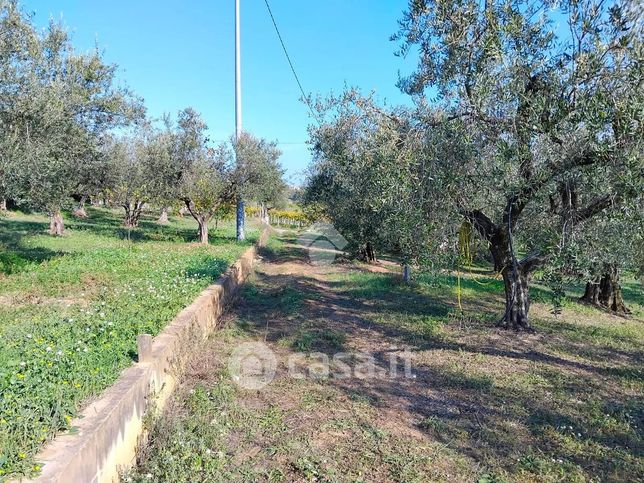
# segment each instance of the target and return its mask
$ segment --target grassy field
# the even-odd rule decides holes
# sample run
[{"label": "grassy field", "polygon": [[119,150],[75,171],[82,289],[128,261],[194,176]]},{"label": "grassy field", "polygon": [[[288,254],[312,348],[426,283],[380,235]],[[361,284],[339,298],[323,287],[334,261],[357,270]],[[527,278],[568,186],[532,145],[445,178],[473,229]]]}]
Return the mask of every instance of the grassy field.
[{"label": "grassy field", "polygon": [[0,481],[5,475],[37,474],[39,467],[34,457],[41,445],[58,431],[70,429],[70,422],[84,402],[113,383],[122,369],[132,363],[136,356],[136,336],[141,333],[156,334],[204,288],[219,276],[258,236],[258,229],[250,229],[247,243],[235,243],[232,222],[211,233],[210,246],[195,245],[196,225],[191,219],[174,219],[166,226],[157,225],[152,217],[144,217],[140,228],[129,232],[122,228],[122,212],[91,208],[86,220],[67,219],[67,234],[61,238],[53,238],[46,234],[48,219],[39,215],[11,213],[0,219]]},{"label": "grassy field", "polygon": [[[139,452],[139,467],[125,476],[124,481],[460,481],[488,483],[506,481],[640,481],[644,472],[644,397],[644,325],[641,287],[632,282],[623,291],[635,316],[625,320],[576,303],[571,296],[558,316],[552,315],[546,288],[534,286],[532,316],[537,333],[520,335],[493,327],[503,311],[501,282],[482,274],[466,276],[462,282],[464,315],[456,307],[456,281],[455,277],[422,275],[413,285],[404,285],[386,268],[343,263],[325,267],[309,265],[305,253],[293,245],[294,238],[286,236],[273,241],[225,327],[191,360],[183,383],[151,430],[151,442]],[[390,356],[405,348],[410,349],[413,377],[290,377],[284,362],[296,352],[372,354],[379,367],[386,370]],[[274,381],[260,391],[238,388],[228,369],[228,356],[237,346],[248,341],[264,341],[277,356],[278,366]]]}]

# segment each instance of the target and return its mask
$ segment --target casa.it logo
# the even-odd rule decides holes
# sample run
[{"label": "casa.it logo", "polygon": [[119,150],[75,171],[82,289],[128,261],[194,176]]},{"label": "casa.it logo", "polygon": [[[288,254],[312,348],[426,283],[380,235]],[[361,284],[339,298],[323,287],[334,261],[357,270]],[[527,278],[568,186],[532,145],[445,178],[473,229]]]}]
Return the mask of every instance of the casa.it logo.
[{"label": "casa.it logo", "polygon": [[298,245],[306,249],[311,262],[316,265],[328,265],[333,263],[337,257],[348,244],[347,240],[330,224],[326,223],[316,223],[302,233],[298,240]]},{"label": "casa.it logo", "polygon": [[298,380],[305,379],[318,380],[355,378],[356,379],[390,379],[402,377],[415,379],[416,375],[412,373],[412,352],[406,347],[399,348],[394,347],[383,357],[378,358],[371,352],[341,352],[330,354],[320,352],[302,353],[292,353],[278,361],[277,355],[263,342],[246,342],[236,347],[232,353],[228,362],[228,371],[234,383],[244,390],[261,390],[271,383],[276,376],[277,368],[279,363],[282,376]]},{"label": "casa.it logo", "polygon": [[268,346],[260,342],[247,342],[236,347],[230,357],[228,367],[229,372],[235,383],[244,389],[259,390],[263,388],[272,381],[275,376],[277,365],[277,360],[274,353]]}]

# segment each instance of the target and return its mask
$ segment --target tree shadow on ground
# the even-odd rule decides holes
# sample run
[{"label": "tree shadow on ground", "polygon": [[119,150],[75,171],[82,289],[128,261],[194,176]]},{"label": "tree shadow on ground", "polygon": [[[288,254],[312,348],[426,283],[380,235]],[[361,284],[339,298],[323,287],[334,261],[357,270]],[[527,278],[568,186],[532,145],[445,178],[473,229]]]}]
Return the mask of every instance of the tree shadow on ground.
[{"label": "tree shadow on ground", "polygon": [[[560,334],[544,330],[544,334],[522,336],[493,328],[489,317],[482,322],[470,320],[466,326],[459,325],[452,305],[447,304],[444,297],[422,287],[401,285],[391,275],[370,273],[354,267],[339,275],[310,265],[311,269],[281,273],[270,268],[260,272],[246,288],[237,306],[243,330],[273,343],[289,342],[307,330],[333,334],[342,342],[335,347],[311,345],[311,349],[325,352],[369,350],[383,374],[390,369],[392,356],[409,347],[414,361],[413,377],[332,379],[328,382],[351,396],[359,396],[384,413],[395,412],[433,440],[437,440],[484,465],[517,473],[526,471],[552,477],[573,474],[618,480],[641,470],[642,442],[636,430],[644,425],[644,413],[637,397],[623,387],[624,382],[641,386],[644,381],[639,365],[644,354],[639,346],[628,350],[595,343],[591,337],[592,328],[563,323]],[[271,265],[308,264],[303,248],[285,244],[285,249],[264,253]],[[590,363],[553,352],[551,345],[555,337],[559,348],[573,355],[578,342],[565,336],[568,330],[580,333],[595,361]],[[502,296],[485,289],[479,293],[486,302]],[[398,361],[396,374],[404,374],[404,364]],[[479,310],[485,314],[490,305],[479,303]]]},{"label": "tree shadow on ground", "polygon": [[191,267],[186,270],[186,276],[191,277],[196,276],[200,278],[205,278],[213,282],[217,280],[227,270],[230,264],[227,260],[211,258],[206,266],[202,263],[198,266]]},{"label": "tree shadow on ground", "polygon": [[47,248],[35,246],[29,246],[24,243],[24,239],[44,232],[49,225],[45,222],[38,222],[32,221],[16,220],[9,218],[0,218],[0,257],[0,272],[6,274],[10,274],[20,270],[26,265],[30,263],[38,263],[63,255],[63,253],[51,250]]},{"label": "tree shadow on ground", "polygon": [[[594,377],[569,375],[557,398],[552,396],[551,390],[497,386],[495,378],[484,373],[468,373],[468,369],[452,369],[449,364],[413,365],[413,379],[395,383],[379,380],[354,379],[349,382],[339,381],[334,383],[350,394],[359,394],[381,411],[401,410],[412,417],[414,424],[420,431],[480,463],[490,467],[501,467],[512,473],[528,470],[531,461],[535,458],[540,459],[539,464],[547,466],[544,472],[560,473],[564,466],[580,466],[585,476],[598,476],[602,479],[613,479],[618,475],[638,474],[638,459],[643,455],[641,441],[635,432],[619,428],[608,428],[587,413],[594,410],[604,414],[628,415],[637,423],[642,423],[644,415],[636,397],[616,397]],[[391,359],[387,353],[375,353],[377,363],[386,369]],[[553,386],[561,375],[561,370],[552,371]],[[571,407],[565,405],[571,399],[583,402]],[[402,364],[397,370],[400,375],[403,370]],[[574,467],[565,471],[576,471]]]},{"label": "tree shadow on ground", "polygon": [[[165,242],[188,243],[197,241],[196,224],[194,228],[173,223],[166,225],[159,225],[152,214],[143,214],[138,228],[128,230],[123,225],[123,219],[116,210],[102,209],[87,207],[88,218],[78,218],[67,213],[65,221],[67,228],[73,232],[85,232],[118,240],[129,240],[136,243],[151,242]],[[0,273],[9,274],[20,271],[32,263],[40,263],[57,257],[74,255],[64,251],[51,249],[26,243],[28,238],[40,235],[46,235],[49,225],[48,221],[27,220],[15,217],[0,217]],[[211,231],[209,244],[216,246],[229,244],[234,236],[221,231]],[[217,266],[206,267],[205,272],[220,274],[225,268],[226,263],[220,260]],[[250,246],[257,238],[256,230],[251,230],[246,243]],[[192,273],[203,274],[204,269],[196,267]]]},{"label": "tree shadow on ground", "polygon": [[[185,242],[193,242],[198,240],[196,223],[194,229],[187,227],[178,227],[172,224],[166,225],[158,224],[154,215],[146,213],[142,214],[138,227],[127,229],[123,223],[124,219],[114,210],[87,208],[88,218],[69,217],[67,225],[70,229],[87,231],[99,235],[137,242],[154,241]],[[211,237],[211,244],[218,244],[230,241],[229,238],[221,237],[214,232]]]}]

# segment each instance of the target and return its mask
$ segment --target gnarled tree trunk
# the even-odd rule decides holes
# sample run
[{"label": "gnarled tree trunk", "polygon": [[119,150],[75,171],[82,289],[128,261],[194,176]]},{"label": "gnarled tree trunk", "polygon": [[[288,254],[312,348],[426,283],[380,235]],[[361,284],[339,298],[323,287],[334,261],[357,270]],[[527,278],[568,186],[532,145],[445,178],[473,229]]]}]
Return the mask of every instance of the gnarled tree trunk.
[{"label": "gnarled tree trunk", "polygon": [[593,305],[598,306],[600,305],[599,299],[600,289],[600,280],[594,280],[586,283],[584,295],[580,299],[580,301]]},{"label": "gnarled tree trunk", "polygon": [[60,210],[57,210],[50,213],[50,228],[49,233],[54,236],[62,236],[64,233],[64,222]]},{"label": "gnarled tree trunk", "polygon": [[198,224],[198,228],[199,240],[201,244],[209,244],[208,222],[208,218],[204,215],[200,215],[196,217]]},{"label": "gnarled tree trunk", "polygon": [[166,224],[169,222],[168,211],[168,207],[162,207],[160,215],[157,221],[160,224]]},{"label": "gnarled tree trunk", "polygon": [[138,227],[142,210],[143,208],[144,202],[140,201],[132,201],[124,204],[125,214],[124,226],[127,228],[134,228]]},{"label": "gnarled tree trunk", "polygon": [[502,275],[504,283],[505,295],[505,312],[500,325],[506,328],[511,328],[517,330],[530,330],[531,326],[528,318],[530,306],[529,287],[529,279],[530,273],[522,267],[520,262],[517,262],[516,271],[513,267],[509,267],[502,270]]},{"label": "gnarled tree trunk", "polygon": [[191,214],[198,224],[198,235],[200,243],[205,244],[209,244],[209,235],[208,224],[213,215],[212,215],[216,210],[216,206],[209,212],[201,213],[197,211],[193,202],[189,199],[182,200],[186,203],[186,207],[187,211]]},{"label": "gnarled tree trunk", "polygon": [[584,302],[610,311],[620,315],[626,315],[630,313],[623,300],[619,278],[619,270],[617,266],[613,264],[605,267],[604,273],[597,279],[593,281],[587,282],[584,295],[579,299]]},{"label": "gnarled tree trunk", "polygon": [[530,300],[529,293],[529,283],[531,275],[547,259],[539,254],[530,255],[521,260],[517,260],[513,254],[512,239],[505,223],[501,225],[494,224],[489,218],[479,211],[475,211],[464,214],[484,239],[488,241],[490,250],[494,263],[495,269],[499,268],[504,281],[505,301],[505,312],[499,323],[500,327],[524,331],[533,331],[529,319]]},{"label": "gnarled tree trunk", "polygon": [[0,211],[7,211],[7,202],[6,198],[0,198]]},{"label": "gnarled tree trunk", "polygon": [[77,207],[73,212],[74,216],[81,218],[87,218],[88,216],[85,208],[85,204],[87,199],[87,196],[81,196],[79,201],[79,205]]},{"label": "gnarled tree trunk", "polygon": [[376,258],[375,251],[371,242],[367,242],[364,246],[364,247],[360,249],[360,258],[369,263],[375,262]]}]

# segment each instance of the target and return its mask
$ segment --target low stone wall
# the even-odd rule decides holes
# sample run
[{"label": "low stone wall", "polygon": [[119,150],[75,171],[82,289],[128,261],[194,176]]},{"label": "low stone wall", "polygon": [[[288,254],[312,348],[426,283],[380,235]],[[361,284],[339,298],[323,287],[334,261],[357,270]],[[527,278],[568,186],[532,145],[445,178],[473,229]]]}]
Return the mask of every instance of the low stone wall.
[{"label": "low stone wall", "polygon": [[[138,444],[145,438],[144,419],[150,410],[161,410],[175,387],[187,357],[198,344],[213,332],[223,311],[252,270],[256,254],[256,247],[251,247],[228,270],[218,281],[201,293],[194,303],[185,309],[152,341],[151,352],[141,361],[124,370],[114,385],[108,388],[98,400],[90,404],[72,424],[78,430],[73,434],[58,435],[38,456],[37,460],[43,463],[42,474],[34,481],[70,483],[109,482],[118,481],[118,471],[134,464]],[[261,235],[257,245],[262,247],[270,234],[267,228]]]}]

